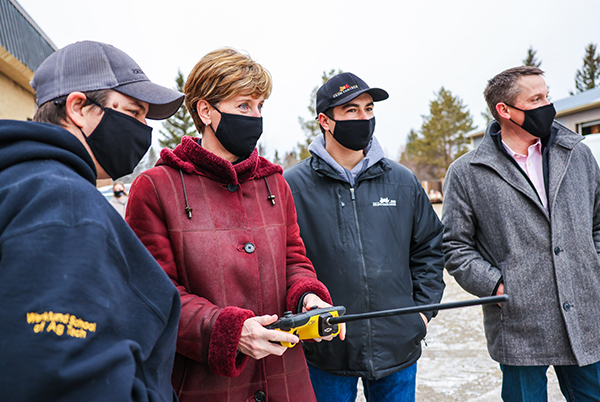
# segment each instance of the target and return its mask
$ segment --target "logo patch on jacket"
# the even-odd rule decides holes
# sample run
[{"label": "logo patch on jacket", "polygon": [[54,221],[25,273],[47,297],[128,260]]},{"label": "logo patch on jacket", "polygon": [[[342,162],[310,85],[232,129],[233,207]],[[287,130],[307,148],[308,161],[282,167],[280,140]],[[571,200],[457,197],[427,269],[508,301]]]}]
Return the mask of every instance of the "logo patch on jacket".
[{"label": "logo patch on jacket", "polygon": [[65,334],[71,337],[78,338],[86,338],[88,332],[96,332],[97,323],[85,321],[71,314],[56,313],[49,311],[41,314],[33,312],[28,312],[26,315],[28,324],[34,324],[33,329],[34,333],[49,332],[54,332],[56,335],[61,336]]},{"label": "logo patch on jacket", "polygon": [[395,207],[396,205],[396,200],[390,200],[389,198],[385,197],[380,197],[379,201],[376,201],[372,203],[374,207]]}]

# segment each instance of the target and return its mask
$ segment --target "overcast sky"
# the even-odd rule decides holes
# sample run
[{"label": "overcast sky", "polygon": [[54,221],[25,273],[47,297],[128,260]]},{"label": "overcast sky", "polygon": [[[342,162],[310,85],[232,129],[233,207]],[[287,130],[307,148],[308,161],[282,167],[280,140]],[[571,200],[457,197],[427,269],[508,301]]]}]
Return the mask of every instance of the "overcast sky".
[{"label": "overcast sky", "polygon": [[[322,72],[333,68],[356,73],[372,87],[381,87],[390,93],[389,99],[375,105],[376,133],[388,157],[395,159],[411,128],[420,129],[423,115],[429,113],[429,103],[442,86],[463,100],[480,129],[485,125],[480,113],[487,109],[482,94],[488,79],[503,70],[521,64],[530,45],[536,50],[554,101],[564,98],[575,88],[574,77],[589,42],[600,44],[600,0],[505,0],[501,2],[480,0],[383,1],[325,0],[283,1],[117,0],[90,1],[74,0],[17,0],[58,47],[80,40],[94,40],[109,43],[125,51],[135,59],[152,81],[170,87],[174,87],[177,70],[181,69],[185,76],[202,56],[219,47],[228,46],[244,51],[270,71],[274,82],[273,93],[263,109],[264,133],[260,141],[271,156],[277,148],[281,155],[303,140],[305,135],[298,124],[298,116],[310,119],[307,108],[312,88],[319,84]],[[156,137],[161,126],[154,124]]]}]

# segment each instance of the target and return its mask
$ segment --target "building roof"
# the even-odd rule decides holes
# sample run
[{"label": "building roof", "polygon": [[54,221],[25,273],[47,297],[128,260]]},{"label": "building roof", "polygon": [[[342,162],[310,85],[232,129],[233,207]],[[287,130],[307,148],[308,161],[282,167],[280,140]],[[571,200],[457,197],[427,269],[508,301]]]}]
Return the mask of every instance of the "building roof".
[{"label": "building roof", "polygon": [[52,42],[16,0],[0,0],[0,45],[14,57],[34,72],[45,59],[57,49],[56,45]]},{"label": "building roof", "polygon": [[553,103],[557,112],[557,116],[562,116],[594,108],[600,106],[600,86],[559,100]]},{"label": "building roof", "polygon": [[477,128],[465,134],[466,139],[467,138],[471,138],[476,137],[483,136],[485,132],[485,128],[487,127],[487,124],[484,128],[484,129]]}]

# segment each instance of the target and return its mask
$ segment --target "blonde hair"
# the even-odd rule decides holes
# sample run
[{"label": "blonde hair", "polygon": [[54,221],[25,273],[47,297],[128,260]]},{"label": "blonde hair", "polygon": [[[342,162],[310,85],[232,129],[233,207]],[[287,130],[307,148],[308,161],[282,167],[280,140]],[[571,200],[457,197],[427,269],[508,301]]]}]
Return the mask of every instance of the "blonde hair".
[{"label": "blonde hair", "polygon": [[196,107],[198,100],[204,100],[214,107],[222,101],[229,99],[239,94],[268,98],[272,89],[272,80],[268,71],[249,57],[232,48],[221,48],[213,51],[205,55],[195,66],[190,73],[184,87],[186,107],[190,112],[198,131],[203,132],[204,126],[197,112]]},{"label": "blonde hair", "polygon": [[113,191],[114,193],[114,189],[117,185],[121,185],[123,187],[123,191],[124,195],[128,196],[124,182],[120,181],[115,181],[113,184]]}]

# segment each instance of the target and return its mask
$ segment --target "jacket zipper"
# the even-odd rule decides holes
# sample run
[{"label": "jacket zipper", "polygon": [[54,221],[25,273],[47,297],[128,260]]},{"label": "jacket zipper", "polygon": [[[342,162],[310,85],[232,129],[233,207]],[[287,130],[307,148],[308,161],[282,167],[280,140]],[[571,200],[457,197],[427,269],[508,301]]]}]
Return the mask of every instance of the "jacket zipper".
[{"label": "jacket zipper", "polygon": [[[367,309],[370,305],[370,298],[368,289],[367,276],[366,265],[364,257],[360,227],[357,211],[355,191],[354,187],[350,187],[350,191],[353,208],[355,223],[357,230],[357,236],[360,256],[360,260],[362,272],[364,280],[365,295],[367,307]],[[371,324],[370,320],[366,320],[366,324],[368,328],[367,335],[368,353],[369,359],[368,359],[371,376],[374,376],[374,372],[372,348],[371,328]]]}]

